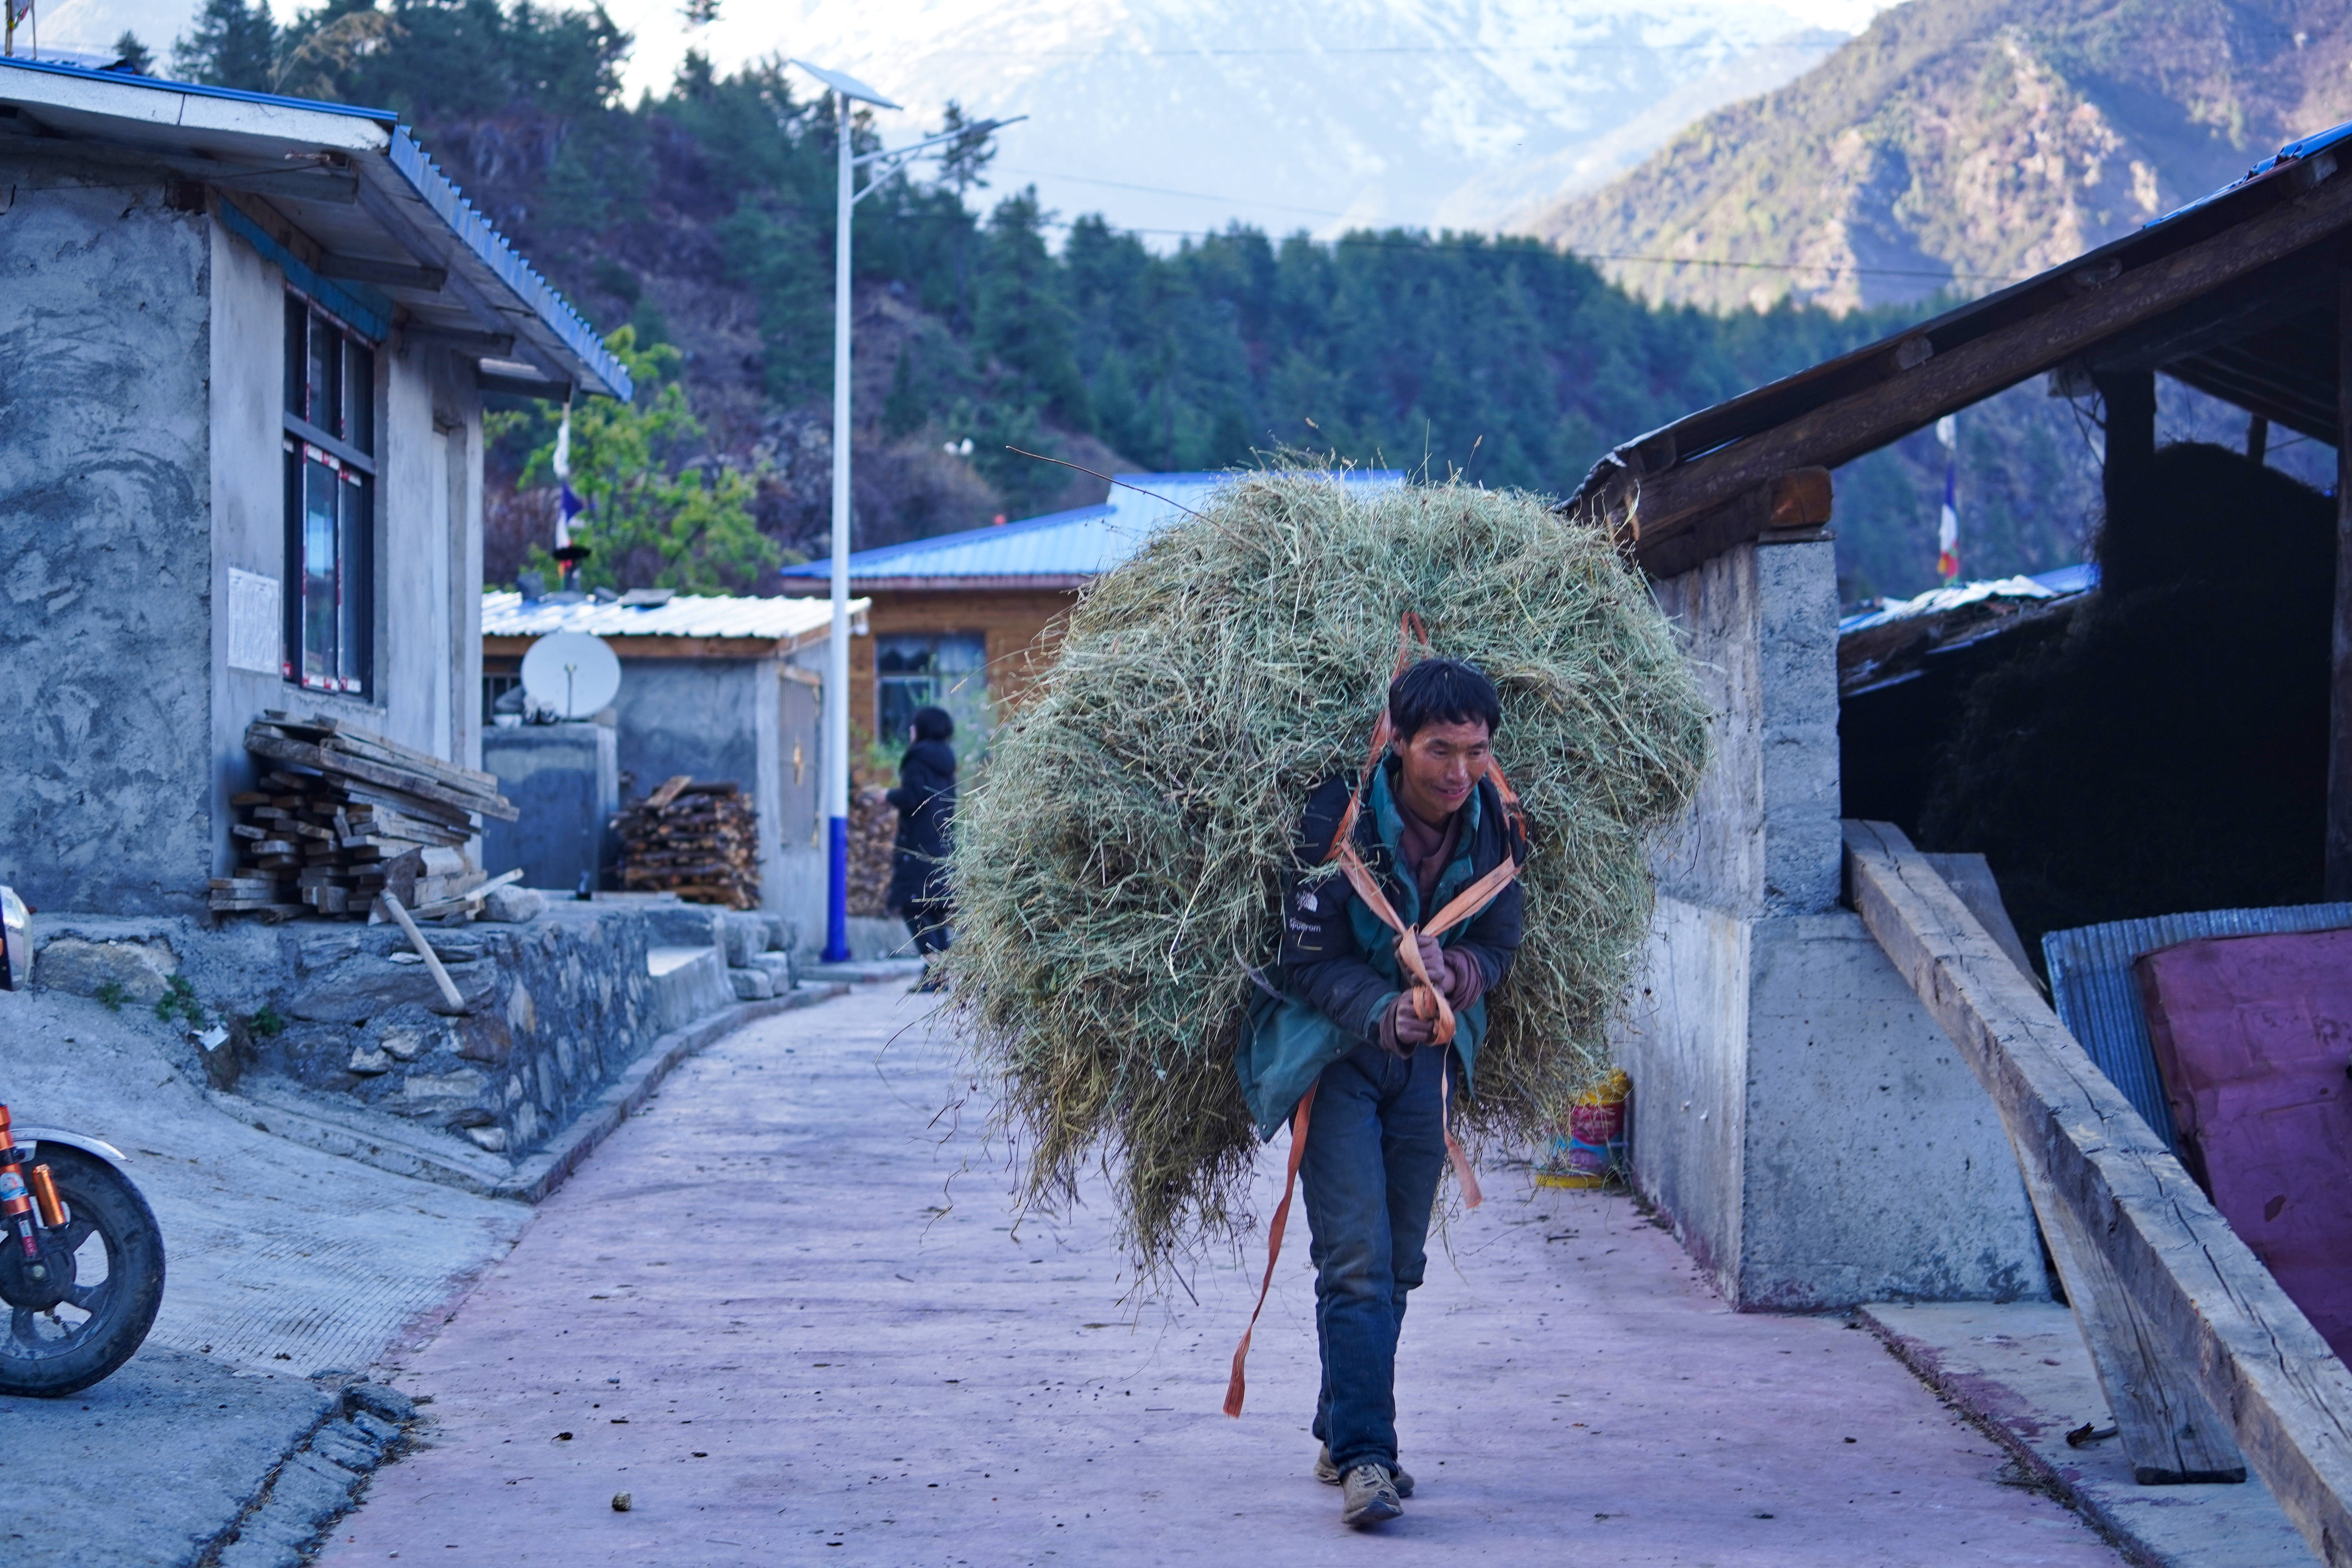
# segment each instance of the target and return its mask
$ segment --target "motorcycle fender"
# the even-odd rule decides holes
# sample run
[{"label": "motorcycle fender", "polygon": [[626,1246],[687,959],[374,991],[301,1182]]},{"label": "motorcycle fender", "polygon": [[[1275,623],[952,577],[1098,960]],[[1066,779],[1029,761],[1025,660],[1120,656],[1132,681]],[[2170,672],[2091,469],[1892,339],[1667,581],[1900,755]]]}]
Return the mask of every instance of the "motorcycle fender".
[{"label": "motorcycle fender", "polygon": [[121,1151],[103,1141],[90,1136],[58,1129],[19,1125],[13,1128],[13,1136],[18,1145],[30,1147],[50,1142],[61,1143],[94,1155],[119,1168],[128,1164],[129,1159]]}]

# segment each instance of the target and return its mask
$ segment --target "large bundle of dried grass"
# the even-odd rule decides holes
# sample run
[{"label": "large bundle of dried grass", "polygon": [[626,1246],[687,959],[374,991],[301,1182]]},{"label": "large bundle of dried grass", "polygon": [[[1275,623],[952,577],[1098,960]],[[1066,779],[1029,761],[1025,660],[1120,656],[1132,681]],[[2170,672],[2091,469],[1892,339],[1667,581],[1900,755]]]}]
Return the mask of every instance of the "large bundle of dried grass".
[{"label": "large bundle of dried grass", "polygon": [[1496,752],[1526,806],[1534,849],[1525,870],[1527,937],[1507,983],[1495,996],[1466,1124],[1476,1132],[1527,1137],[1555,1121],[1605,1068],[1602,1030],[1626,984],[1653,905],[1643,838],[1685,804],[1705,759],[1706,713],[1664,619],[1601,530],[1553,514],[1538,498],[1451,484],[1368,491],[1312,475],[1241,476],[1197,517],[1163,530],[1133,561],[1097,581],[1073,613],[1056,665],[994,741],[992,762],[958,812],[956,991],[983,1059],[1003,1077],[999,1105],[1019,1149],[1030,1201],[1062,1198],[1091,1152],[1115,1173],[1126,1236],[1147,1268],[1238,1220],[1254,1140],[1231,1066],[1239,1025],[1278,945],[1277,892],[1303,801],[1318,780],[1359,769],[1391,675],[1403,612],[1424,618],[1433,654],[1473,661],[1497,681],[1505,708]]}]

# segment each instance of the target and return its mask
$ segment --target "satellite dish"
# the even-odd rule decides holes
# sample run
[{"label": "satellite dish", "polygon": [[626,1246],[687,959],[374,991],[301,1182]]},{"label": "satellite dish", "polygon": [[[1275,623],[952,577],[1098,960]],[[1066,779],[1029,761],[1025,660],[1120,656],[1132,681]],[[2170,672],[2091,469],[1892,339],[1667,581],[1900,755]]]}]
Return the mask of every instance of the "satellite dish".
[{"label": "satellite dish", "polygon": [[534,714],[551,714],[558,720],[587,719],[611,703],[621,684],[622,671],[617,657],[600,637],[579,632],[560,632],[539,637],[526,652],[520,669],[528,710]]}]

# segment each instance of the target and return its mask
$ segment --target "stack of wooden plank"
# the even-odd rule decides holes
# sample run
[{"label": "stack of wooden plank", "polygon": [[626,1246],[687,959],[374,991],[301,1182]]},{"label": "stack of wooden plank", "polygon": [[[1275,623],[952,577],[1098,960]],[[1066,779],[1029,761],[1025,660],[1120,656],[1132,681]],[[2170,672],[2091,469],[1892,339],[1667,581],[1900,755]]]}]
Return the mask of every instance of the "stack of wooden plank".
[{"label": "stack of wooden plank", "polygon": [[677,775],[620,814],[614,823],[621,839],[620,882],[626,891],[671,891],[686,900],[746,910],[758,907],[760,889],[756,813],[734,782],[694,783],[688,775]]},{"label": "stack of wooden plank", "polygon": [[362,919],[388,882],[415,889],[420,879],[438,901],[471,891],[458,883],[483,880],[458,852],[478,831],[478,816],[515,821],[519,811],[498,793],[495,775],[456,765],[331,718],[296,719],[273,710],[247,729],[246,745],[261,764],[257,788],[231,795],[240,819],[231,829],[241,857],[235,873],[211,881],[210,907],[217,912],[255,912],[273,921],[309,914]]}]

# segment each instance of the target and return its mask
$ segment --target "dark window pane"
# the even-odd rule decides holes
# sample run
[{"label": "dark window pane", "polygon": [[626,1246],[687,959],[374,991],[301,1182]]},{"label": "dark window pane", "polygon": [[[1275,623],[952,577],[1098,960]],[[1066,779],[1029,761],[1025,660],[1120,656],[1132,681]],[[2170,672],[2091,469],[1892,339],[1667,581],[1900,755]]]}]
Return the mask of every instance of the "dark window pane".
[{"label": "dark window pane", "polygon": [[352,340],[344,344],[345,384],[341,437],[363,453],[373,454],[373,350]]},{"label": "dark window pane", "polygon": [[338,476],[323,463],[307,455],[304,466],[301,584],[303,648],[301,678],[305,685],[325,685],[341,678],[338,634],[340,629],[338,551],[341,534]]},{"label": "dark window pane", "polygon": [[340,360],[341,336],[332,324],[314,315],[310,318],[310,350],[306,402],[302,416],[320,428],[332,432],[338,428],[337,397],[341,370]]},{"label": "dark window pane", "polygon": [[306,395],[310,312],[303,301],[290,295],[286,299],[285,320],[285,410],[299,416],[304,416],[307,405]]},{"label": "dark window pane", "polygon": [[935,704],[934,685],[929,679],[884,676],[878,682],[877,696],[879,739],[894,751],[905,745],[914,714],[920,707]]}]

